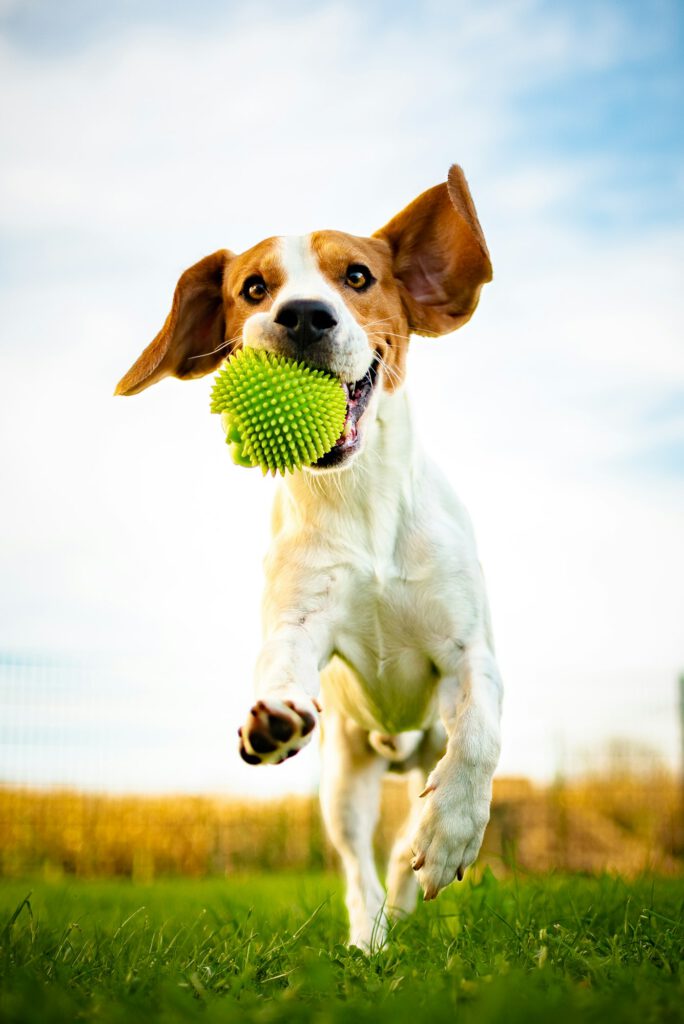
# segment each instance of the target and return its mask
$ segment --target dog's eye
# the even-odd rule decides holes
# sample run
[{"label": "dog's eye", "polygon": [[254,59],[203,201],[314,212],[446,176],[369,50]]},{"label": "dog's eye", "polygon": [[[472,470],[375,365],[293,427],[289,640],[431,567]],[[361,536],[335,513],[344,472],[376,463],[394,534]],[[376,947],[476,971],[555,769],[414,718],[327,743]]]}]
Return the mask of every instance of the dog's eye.
[{"label": "dog's eye", "polygon": [[352,264],[346,269],[345,281],[349,286],[358,291],[364,291],[374,280],[369,268],[364,265],[358,264]]},{"label": "dog's eye", "polygon": [[267,295],[268,291],[265,281],[260,275],[251,275],[244,282],[241,292],[244,298],[253,303],[261,302],[263,298]]}]

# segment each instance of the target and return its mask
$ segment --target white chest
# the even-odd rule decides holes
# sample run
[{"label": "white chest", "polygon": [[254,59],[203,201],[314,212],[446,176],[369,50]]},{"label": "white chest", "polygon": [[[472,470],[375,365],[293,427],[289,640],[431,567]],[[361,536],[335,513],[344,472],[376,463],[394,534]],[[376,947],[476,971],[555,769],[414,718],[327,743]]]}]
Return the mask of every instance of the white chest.
[{"label": "white chest", "polygon": [[382,396],[382,405],[357,471],[310,485],[305,477],[288,480],[288,498],[279,509],[280,539],[269,573],[274,601],[268,615],[273,629],[283,615],[305,625],[309,641],[318,646],[320,667],[332,656],[333,666],[323,683],[329,697],[364,727],[394,733],[424,727],[437,717],[436,696],[440,679],[453,675],[464,647],[483,622],[485,604],[482,579],[468,516],[437,469],[423,456],[413,434],[404,396]]},{"label": "white chest", "polygon": [[357,569],[347,572],[333,628],[333,650],[352,671],[343,685],[340,700],[344,710],[367,728],[377,728],[393,733],[425,726],[436,717],[436,692],[438,681],[458,655],[460,629],[467,626],[468,615],[459,615],[457,596],[436,565],[425,565],[410,575],[396,573],[385,577],[374,571]]}]

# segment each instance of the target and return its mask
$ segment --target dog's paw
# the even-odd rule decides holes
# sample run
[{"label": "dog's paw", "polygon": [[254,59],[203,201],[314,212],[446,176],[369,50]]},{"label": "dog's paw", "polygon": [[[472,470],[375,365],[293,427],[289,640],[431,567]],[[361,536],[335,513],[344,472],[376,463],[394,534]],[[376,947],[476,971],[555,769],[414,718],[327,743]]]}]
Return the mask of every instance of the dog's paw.
[{"label": "dog's paw", "polygon": [[251,709],[246,722],[238,731],[240,757],[249,764],[277,764],[293,756],[310,741],[321,708],[312,700],[306,706],[303,700],[296,704],[290,700],[259,700]]},{"label": "dog's paw", "polygon": [[431,900],[456,878],[462,880],[465,869],[474,862],[480,849],[488,820],[491,795],[491,783],[475,783],[466,773],[455,779],[431,780],[423,794],[425,805],[412,844],[414,855],[411,865],[423,890],[425,900]]}]

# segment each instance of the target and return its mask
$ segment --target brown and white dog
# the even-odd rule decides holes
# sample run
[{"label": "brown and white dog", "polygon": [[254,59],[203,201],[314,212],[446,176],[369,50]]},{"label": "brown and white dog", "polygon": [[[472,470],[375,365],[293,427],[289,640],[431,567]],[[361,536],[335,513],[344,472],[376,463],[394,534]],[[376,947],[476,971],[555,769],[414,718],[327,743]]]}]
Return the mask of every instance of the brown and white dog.
[{"label": "brown and white dog", "polygon": [[[170,374],[185,379],[211,373],[238,346],[261,347],[301,359],[339,375],[349,395],[345,428],[335,447],[314,466],[286,478],[276,498],[264,604],[264,643],[256,664],[256,700],[240,730],[240,755],[250,764],[280,763],[307,744],[322,717],[322,807],[327,829],[345,868],[351,942],[365,948],[383,941],[388,918],[414,909],[418,882],[430,900],[476,859],[489,816],[492,778],[499,755],[499,725],[502,688],[495,660],[485,588],[468,515],[416,441],[404,386],[406,356],[410,333],[434,336],[452,332],[472,317],[482,285],[492,279],[490,259],[463,172],[453,165],[445,182],[425,192],[369,239],[326,229],[304,237],[271,237],[238,256],[223,249],[198,262],[180,277],[164,327],[117,386],[117,394],[132,395]],[[391,853],[385,894],[376,873],[372,844],[383,774],[389,769],[406,771],[416,803]]]}]

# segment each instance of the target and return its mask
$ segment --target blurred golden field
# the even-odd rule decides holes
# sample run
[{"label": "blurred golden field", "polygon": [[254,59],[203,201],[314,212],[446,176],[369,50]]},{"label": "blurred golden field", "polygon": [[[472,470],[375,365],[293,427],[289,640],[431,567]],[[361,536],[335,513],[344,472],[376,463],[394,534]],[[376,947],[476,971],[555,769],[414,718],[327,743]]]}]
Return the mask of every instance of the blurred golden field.
[{"label": "blurred golden field", "polygon": [[[243,801],[202,796],[116,796],[87,794],[68,790],[42,790],[0,787],[0,877],[15,877],[35,872],[44,876],[125,877],[146,881],[161,876],[205,876],[229,874],[244,869],[315,869],[335,866],[335,856],[325,837],[315,797],[293,797],[277,801]],[[479,863],[504,876],[514,868],[530,872],[575,871],[590,873],[612,872],[631,877],[648,870],[672,875],[684,871],[681,782],[662,770],[645,773],[606,773],[540,788],[523,779],[503,778],[495,781],[492,815]],[[385,785],[382,816],[377,835],[378,853],[384,855],[408,805],[403,780],[390,778]]]}]

